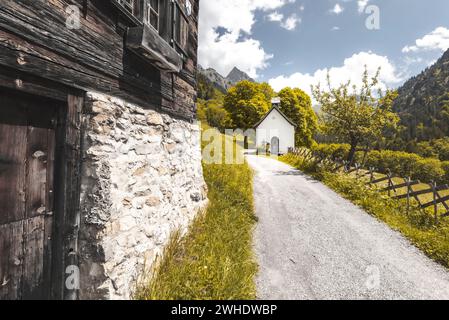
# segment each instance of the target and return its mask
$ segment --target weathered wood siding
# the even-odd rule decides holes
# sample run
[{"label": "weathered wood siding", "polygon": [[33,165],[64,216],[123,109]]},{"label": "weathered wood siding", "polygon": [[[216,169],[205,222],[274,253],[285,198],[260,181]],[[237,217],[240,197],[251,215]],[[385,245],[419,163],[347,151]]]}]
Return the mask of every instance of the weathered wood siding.
[{"label": "weathered wood siding", "polygon": [[[189,30],[187,54],[182,72],[174,74],[160,71],[151,64],[125,48],[126,33],[127,27],[133,27],[132,22],[124,18],[116,8],[107,0],[13,0],[1,0],[0,13],[0,65],[80,89],[97,91],[120,97],[144,107],[163,111],[182,118],[192,120],[195,116],[195,75],[197,62],[198,20],[199,0],[191,1],[193,5],[193,14],[188,18]],[[82,14],[79,29],[70,29],[65,25],[70,15],[66,11],[68,5],[76,5]]]}]

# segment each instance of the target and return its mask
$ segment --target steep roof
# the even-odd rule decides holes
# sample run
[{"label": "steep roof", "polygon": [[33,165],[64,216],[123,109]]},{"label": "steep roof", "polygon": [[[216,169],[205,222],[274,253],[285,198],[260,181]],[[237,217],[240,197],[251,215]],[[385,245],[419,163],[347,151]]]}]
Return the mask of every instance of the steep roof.
[{"label": "steep roof", "polygon": [[278,111],[285,120],[289,123],[296,128],[297,126],[296,124],[283,113],[276,104],[273,104],[272,108],[270,110],[260,121],[255,124],[253,128],[257,128],[274,110]]}]

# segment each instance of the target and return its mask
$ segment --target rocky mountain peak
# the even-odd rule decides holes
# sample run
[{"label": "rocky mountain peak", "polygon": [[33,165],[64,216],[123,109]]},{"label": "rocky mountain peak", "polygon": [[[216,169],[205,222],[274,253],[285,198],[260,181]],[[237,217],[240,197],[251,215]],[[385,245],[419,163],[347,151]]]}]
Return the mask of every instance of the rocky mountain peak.
[{"label": "rocky mountain peak", "polygon": [[227,77],[223,76],[213,68],[209,68],[205,69],[199,65],[198,70],[201,76],[205,78],[209,82],[216,88],[220,91],[225,92],[231,87],[237,83],[244,80],[256,82],[244,72],[240,70],[236,67],[233,68]]},{"label": "rocky mountain peak", "polygon": [[246,80],[253,82],[255,82],[254,79],[253,79],[247,75],[247,74],[236,67],[234,67],[231,71],[226,78],[231,82],[235,83]]}]

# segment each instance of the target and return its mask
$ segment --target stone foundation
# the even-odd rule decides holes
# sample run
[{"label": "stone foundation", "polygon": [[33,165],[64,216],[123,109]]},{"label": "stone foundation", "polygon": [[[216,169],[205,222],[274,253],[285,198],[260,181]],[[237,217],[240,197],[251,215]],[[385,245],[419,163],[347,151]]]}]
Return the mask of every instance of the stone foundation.
[{"label": "stone foundation", "polygon": [[169,239],[171,233],[178,229],[185,232],[193,218],[206,203],[206,186],[202,176],[200,141],[200,130],[197,125],[150,110],[146,110],[118,99],[94,93],[88,93],[84,117],[84,155],[82,173],[81,206],[79,243],[81,299],[131,299],[138,276],[152,265],[156,257],[161,254]]}]

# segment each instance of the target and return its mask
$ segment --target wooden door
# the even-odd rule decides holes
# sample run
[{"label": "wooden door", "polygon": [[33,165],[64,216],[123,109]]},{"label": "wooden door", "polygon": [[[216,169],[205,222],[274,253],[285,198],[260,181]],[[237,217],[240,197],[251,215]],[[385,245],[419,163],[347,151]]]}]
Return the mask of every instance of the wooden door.
[{"label": "wooden door", "polygon": [[32,98],[0,90],[0,299],[44,299],[49,297],[51,277],[51,245],[54,201],[53,196],[53,185],[54,177],[56,106],[49,101]]}]

